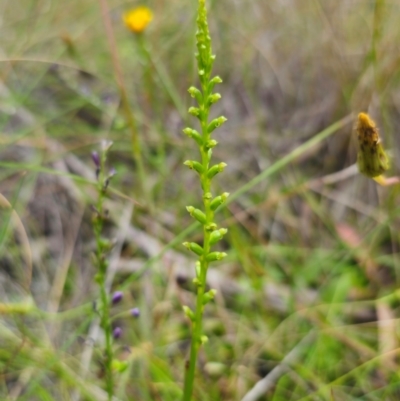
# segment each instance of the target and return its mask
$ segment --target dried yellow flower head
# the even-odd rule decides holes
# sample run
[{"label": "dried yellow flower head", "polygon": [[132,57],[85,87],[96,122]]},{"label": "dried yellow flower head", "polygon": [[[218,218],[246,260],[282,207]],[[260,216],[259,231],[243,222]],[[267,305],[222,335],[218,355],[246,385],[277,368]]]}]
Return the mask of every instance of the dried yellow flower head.
[{"label": "dried yellow flower head", "polygon": [[153,14],[151,10],[145,6],[141,6],[127,12],[123,14],[123,20],[128,29],[135,33],[140,33],[144,31],[149,23],[153,20]]},{"label": "dried yellow flower head", "polygon": [[361,173],[371,178],[377,177],[379,176],[389,169],[389,160],[383,148],[379,134],[379,132],[374,121],[365,113],[359,113],[356,129],[359,143],[359,150],[357,158],[357,162],[359,170]]}]

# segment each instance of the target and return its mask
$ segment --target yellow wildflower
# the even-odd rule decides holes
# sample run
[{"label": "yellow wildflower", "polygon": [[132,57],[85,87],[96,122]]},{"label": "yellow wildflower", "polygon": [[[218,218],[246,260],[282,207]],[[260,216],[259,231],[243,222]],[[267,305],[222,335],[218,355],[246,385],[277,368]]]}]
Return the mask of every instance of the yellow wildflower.
[{"label": "yellow wildflower", "polygon": [[152,11],[148,8],[144,6],[140,6],[131,10],[123,14],[123,20],[128,29],[135,33],[140,33],[144,31],[147,26],[151,21],[153,19],[153,15]]},{"label": "yellow wildflower", "polygon": [[369,177],[374,178],[381,176],[385,171],[389,169],[389,161],[381,142],[378,130],[374,121],[365,113],[360,113],[358,116],[358,120],[356,130],[358,135],[359,145],[359,150],[357,160],[358,167],[360,172]]},{"label": "yellow wildflower", "polygon": [[356,127],[359,143],[359,150],[357,160],[358,167],[360,172],[376,181],[379,185],[388,186],[400,184],[400,177],[395,176],[391,177],[386,177],[382,174],[389,169],[389,160],[383,148],[377,127],[374,121],[365,113],[359,113]]}]

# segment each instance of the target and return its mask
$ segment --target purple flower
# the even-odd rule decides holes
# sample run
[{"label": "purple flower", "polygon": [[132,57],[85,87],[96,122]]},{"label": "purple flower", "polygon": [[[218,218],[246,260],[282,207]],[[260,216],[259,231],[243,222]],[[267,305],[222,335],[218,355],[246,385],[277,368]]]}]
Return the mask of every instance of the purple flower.
[{"label": "purple flower", "polygon": [[93,162],[95,165],[98,170],[100,167],[100,157],[98,153],[99,152],[93,151],[91,154]]},{"label": "purple flower", "polygon": [[104,182],[104,188],[107,188],[112,177],[117,173],[114,167],[113,166],[110,170],[108,175]]},{"label": "purple flower", "polygon": [[140,312],[139,308],[135,307],[136,308],[131,309],[130,313],[131,315],[132,316],[136,318],[138,318],[140,316]]},{"label": "purple flower", "polygon": [[112,178],[113,176],[117,174],[117,172],[115,168],[113,167],[112,166],[109,172],[108,178]]},{"label": "purple flower", "polygon": [[113,144],[113,142],[108,140],[102,140],[101,142],[101,146],[102,152],[108,152],[108,151],[111,147]]},{"label": "purple flower", "polygon": [[117,304],[122,300],[123,296],[123,292],[119,291],[117,291],[113,293],[112,298],[112,303],[113,305]]},{"label": "purple flower", "polygon": [[122,329],[119,327],[115,327],[115,329],[113,331],[113,335],[114,339],[117,339],[121,337],[122,333]]}]

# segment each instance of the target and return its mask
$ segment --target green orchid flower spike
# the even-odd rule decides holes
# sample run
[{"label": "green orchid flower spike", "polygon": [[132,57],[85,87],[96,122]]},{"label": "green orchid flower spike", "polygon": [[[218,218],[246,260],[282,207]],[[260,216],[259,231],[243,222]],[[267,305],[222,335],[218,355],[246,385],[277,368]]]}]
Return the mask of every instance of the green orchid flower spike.
[{"label": "green orchid flower spike", "polygon": [[202,319],[205,305],[215,297],[216,290],[206,291],[206,282],[207,272],[210,263],[221,260],[226,257],[226,253],[216,251],[212,248],[227,234],[227,229],[217,226],[214,220],[214,213],[230,194],[226,192],[213,196],[211,189],[211,183],[214,177],[222,172],[227,165],[222,162],[211,165],[212,152],[217,143],[212,137],[218,127],[225,123],[226,118],[222,116],[209,120],[210,107],[221,99],[221,94],[213,92],[215,85],[223,81],[217,76],[212,78],[211,73],[215,57],[212,53],[211,40],[208,27],[205,0],[199,0],[196,37],[197,43],[197,61],[200,89],[193,87],[189,87],[189,93],[197,101],[197,107],[189,107],[189,113],[199,120],[200,132],[193,128],[187,127],[183,131],[188,137],[193,139],[199,148],[200,154],[200,161],[188,160],[183,163],[198,175],[203,193],[202,200],[202,207],[187,206],[187,210],[192,217],[203,226],[203,241],[202,245],[192,242],[185,242],[184,246],[198,257],[196,265],[196,276],[193,281],[197,288],[195,309],[191,310],[188,306],[184,306],[184,312],[192,326],[191,347],[189,360],[186,365],[183,394],[182,401],[190,401],[192,397],[197,358],[200,347],[207,342],[207,338],[202,331]]}]

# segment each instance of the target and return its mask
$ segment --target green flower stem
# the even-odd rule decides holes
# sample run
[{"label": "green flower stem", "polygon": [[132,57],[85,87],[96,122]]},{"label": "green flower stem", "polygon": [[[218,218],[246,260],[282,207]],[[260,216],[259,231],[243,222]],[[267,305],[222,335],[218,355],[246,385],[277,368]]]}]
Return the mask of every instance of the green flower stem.
[{"label": "green flower stem", "polygon": [[148,196],[145,171],[142,155],[141,143],[135,117],[130,104],[122,72],[122,70],[117,50],[117,46],[111,21],[110,14],[106,0],[99,0],[102,12],[103,22],[105,27],[106,35],[108,40],[115,78],[120,92],[122,109],[126,119],[131,135],[131,149],[133,158],[136,164],[139,181],[139,193],[144,192],[144,196]]},{"label": "green flower stem", "polygon": [[[202,325],[202,318],[204,307],[203,303],[204,293],[204,285],[200,284],[198,287],[197,296],[195,318],[192,329],[192,339],[189,364],[185,373],[184,389],[183,394],[183,401],[190,401],[192,396],[194,381],[196,366],[197,357],[199,349],[201,345]],[[203,265],[201,268],[201,275],[199,279],[201,283],[205,283],[207,271],[207,265]]]},{"label": "green flower stem", "polygon": [[[200,274],[198,278],[196,307],[192,330],[192,337],[189,364],[185,377],[183,397],[183,401],[190,401],[192,395],[197,357],[199,349],[201,345],[202,327],[202,320],[204,308],[204,297],[206,285],[206,279],[209,262],[207,262],[206,257],[210,252],[210,231],[206,229],[208,224],[213,222],[214,214],[210,207],[210,199],[204,195],[210,193],[211,181],[207,176],[207,172],[210,162],[208,151],[203,147],[200,149],[202,162],[203,172],[200,177],[201,185],[203,189],[203,201],[206,218],[206,223],[203,228],[204,235],[203,244],[203,255],[200,259]],[[210,136],[207,131],[208,108],[204,110],[204,120],[202,123],[202,132],[205,144]],[[203,94],[206,90],[202,84]]]},{"label": "green flower stem", "polygon": [[111,401],[113,396],[114,387],[112,369],[113,352],[112,349],[112,329],[110,317],[110,297],[107,290],[106,282],[108,262],[106,256],[109,250],[109,242],[102,237],[102,232],[104,224],[104,202],[109,178],[105,174],[105,166],[108,149],[110,145],[105,145],[100,155],[100,165],[98,168],[98,181],[97,185],[98,195],[96,206],[95,216],[93,220],[93,226],[96,244],[95,256],[98,270],[96,277],[100,292],[100,305],[98,311],[100,318],[100,325],[104,332],[105,337],[104,364],[106,391],[108,396],[108,400]]},{"label": "green flower stem", "polygon": [[102,303],[101,318],[101,327],[103,328],[105,336],[105,352],[104,365],[105,373],[106,389],[108,396],[108,400],[111,401],[113,396],[114,382],[113,384],[112,363],[113,358],[112,343],[112,328],[109,320],[109,316],[110,308],[109,309],[110,300],[106,288],[105,281],[105,276],[100,285],[100,298]]},{"label": "green flower stem", "polygon": [[199,5],[197,23],[198,29],[196,34],[198,51],[197,58],[201,90],[191,87],[188,92],[197,100],[198,108],[192,106],[188,112],[199,119],[201,127],[201,134],[191,128],[185,128],[184,133],[194,140],[199,146],[201,162],[189,160],[184,163],[188,167],[198,173],[202,189],[203,210],[188,205],[187,209],[191,216],[203,225],[203,246],[193,243],[183,243],[186,247],[199,256],[194,282],[197,286],[196,306],[194,313],[187,305],[183,308],[185,313],[192,323],[191,347],[189,360],[185,372],[183,395],[182,401],[190,401],[192,397],[198,353],[200,348],[207,340],[202,331],[202,323],[204,307],[215,295],[216,290],[205,291],[207,274],[210,261],[222,259],[226,254],[218,252],[211,252],[211,247],[220,240],[227,231],[224,227],[218,230],[214,220],[214,209],[230,195],[226,193],[213,199],[211,192],[211,182],[214,176],[223,170],[227,164],[223,163],[210,167],[212,149],[218,143],[211,139],[212,132],[226,121],[226,117],[220,117],[208,122],[211,105],[222,97],[217,93],[212,93],[215,84],[223,81],[218,77],[210,80],[212,65],[215,57],[212,55],[211,44],[208,28],[205,0],[199,0]]}]

